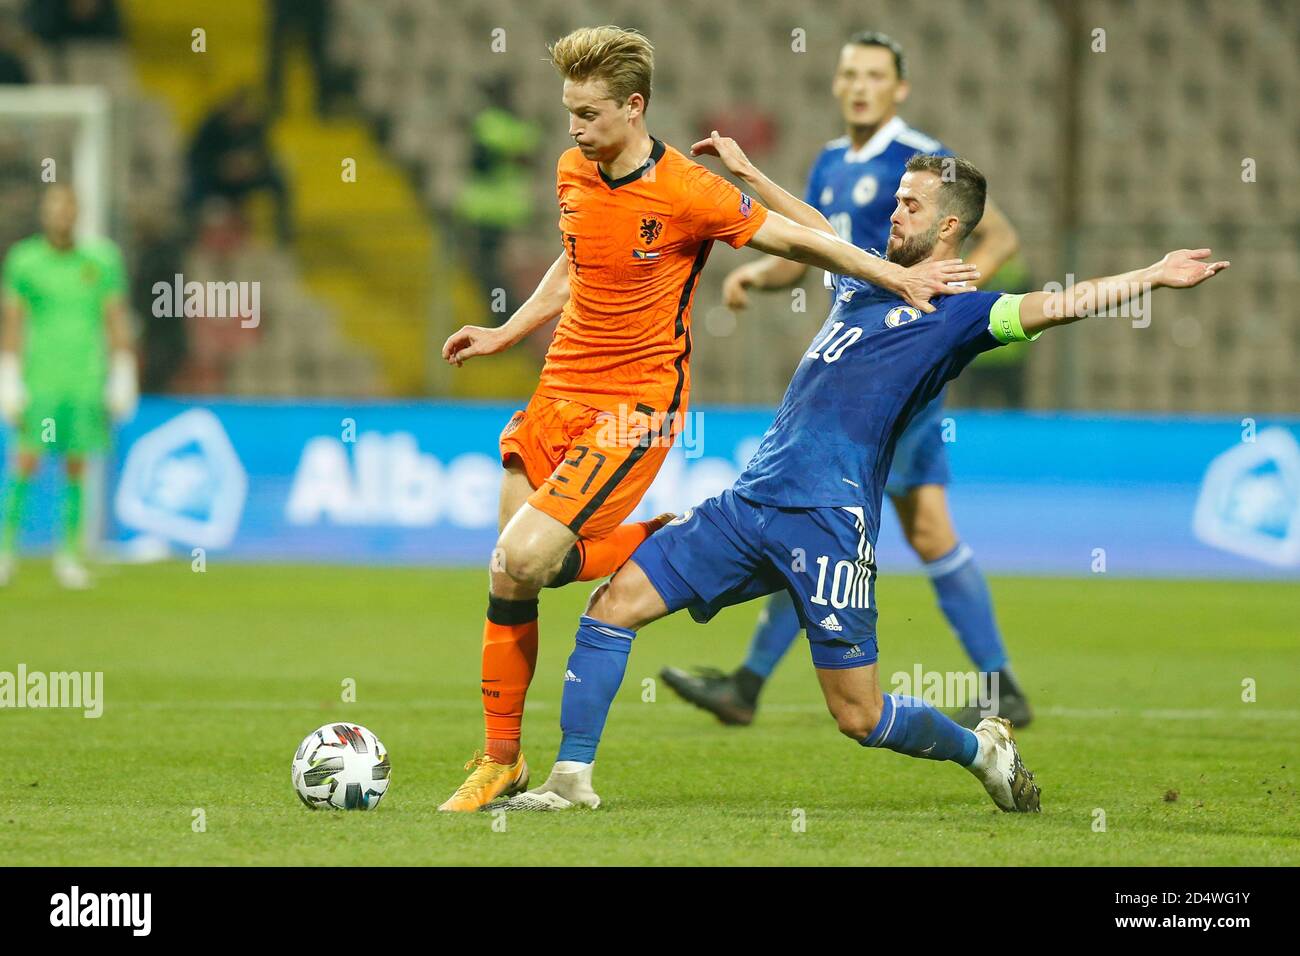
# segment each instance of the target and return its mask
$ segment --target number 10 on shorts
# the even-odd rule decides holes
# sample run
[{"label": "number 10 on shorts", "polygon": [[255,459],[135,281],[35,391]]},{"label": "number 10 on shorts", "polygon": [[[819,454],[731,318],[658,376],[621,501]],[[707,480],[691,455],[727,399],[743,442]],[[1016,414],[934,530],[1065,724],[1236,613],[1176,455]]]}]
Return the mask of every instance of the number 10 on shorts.
[{"label": "number 10 on shorts", "polygon": [[831,558],[825,555],[817,557],[818,574],[816,591],[810,598],[811,603],[818,605],[828,605],[836,609],[851,608],[868,609],[873,558],[872,549],[868,543],[866,554],[856,561],[837,560],[831,572]]}]

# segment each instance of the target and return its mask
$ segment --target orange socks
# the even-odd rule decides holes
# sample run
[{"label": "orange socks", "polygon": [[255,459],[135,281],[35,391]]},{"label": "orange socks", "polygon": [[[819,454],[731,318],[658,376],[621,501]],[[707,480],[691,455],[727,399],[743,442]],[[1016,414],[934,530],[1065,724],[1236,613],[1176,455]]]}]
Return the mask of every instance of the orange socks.
[{"label": "orange socks", "polygon": [[482,692],[486,737],[486,753],[496,762],[512,765],[518,757],[524,702],[536,665],[538,634],[538,600],[509,600],[490,595],[483,640],[482,671]]},{"label": "orange socks", "polygon": [[[482,675],[481,687],[485,721],[486,753],[495,763],[512,764],[518,759],[525,698],[536,666],[538,635],[538,599],[513,600],[490,596],[483,636]],[[577,541],[567,556],[560,572],[548,587],[557,587],[575,580],[588,581],[600,579],[613,574],[642,542],[674,517],[669,513],[648,521],[623,524],[603,538]]]},{"label": "orange socks", "polygon": [[557,579],[548,586],[556,587],[574,580],[583,581],[599,580],[616,572],[628,559],[640,544],[675,516],[668,514],[643,522],[624,523],[606,536],[598,539],[581,539],[577,541]]}]

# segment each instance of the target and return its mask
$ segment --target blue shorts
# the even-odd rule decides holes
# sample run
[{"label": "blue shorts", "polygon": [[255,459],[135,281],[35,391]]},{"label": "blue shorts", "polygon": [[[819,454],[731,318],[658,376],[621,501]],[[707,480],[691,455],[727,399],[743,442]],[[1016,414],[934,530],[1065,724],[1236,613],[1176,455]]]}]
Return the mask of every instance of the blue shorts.
[{"label": "blue shorts", "polygon": [[898,441],[885,490],[890,496],[899,496],[920,485],[929,484],[947,485],[951,479],[945,444],[942,439],[943,397],[942,393],[919,412],[908,424]]},{"label": "blue shorts", "polygon": [[785,508],[751,502],[730,489],[683,514],[646,540],[632,555],[672,612],[685,608],[700,624],[709,621],[719,610],[785,589],[791,595],[809,640],[815,667],[837,669],[873,664],[877,659],[874,552],[859,507]]}]

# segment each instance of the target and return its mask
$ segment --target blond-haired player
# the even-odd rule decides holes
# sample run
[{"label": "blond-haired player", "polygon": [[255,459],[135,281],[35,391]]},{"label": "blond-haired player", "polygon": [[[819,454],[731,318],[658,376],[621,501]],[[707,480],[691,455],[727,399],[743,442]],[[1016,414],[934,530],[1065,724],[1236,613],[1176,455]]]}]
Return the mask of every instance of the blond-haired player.
[{"label": "blond-haired player", "polygon": [[469,777],[439,809],[469,811],[528,788],[528,769],[519,747],[523,706],[536,662],[539,591],[575,580],[595,580],[611,574],[664,520],[626,523],[659,468],[681,425],[689,401],[692,298],[714,240],[720,240],[877,283],[926,313],[932,296],[967,290],[947,284],[978,279],[978,270],[953,258],[908,269],[877,258],[837,238],[772,213],[728,182],[650,134],[645,124],[653,77],[653,46],[635,30],[605,26],[576,30],[550,46],[551,60],[563,79],[563,100],[575,146],[561,156],[556,170],[561,252],[529,299],[499,328],[464,326],[446,341],[442,355],[457,367],[472,357],[502,352],[557,315],[561,316],[537,389],[528,404],[507,423],[500,440],[503,479],[482,654],[482,693],[486,730],[486,747],[468,763]]}]

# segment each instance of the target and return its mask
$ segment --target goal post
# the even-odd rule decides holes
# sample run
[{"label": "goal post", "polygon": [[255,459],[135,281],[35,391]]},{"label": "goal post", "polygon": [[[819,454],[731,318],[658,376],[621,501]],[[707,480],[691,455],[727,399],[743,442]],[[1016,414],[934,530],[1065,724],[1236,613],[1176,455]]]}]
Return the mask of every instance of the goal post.
[{"label": "goal post", "polygon": [[[32,166],[33,197],[39,192],[39,187],[54,182],[69,182],[77,193],[79,206],[78,235],[84,237],[105,236],[108,228],[110,205],[110,119],[111,101],[107,91],[99,87],[38,85],[34,86],[0,86],[0,134],[10,155],[7,159],[21,163],[24,145]],[[64,163],[70,165],[70,178],[65,178]]]}]

